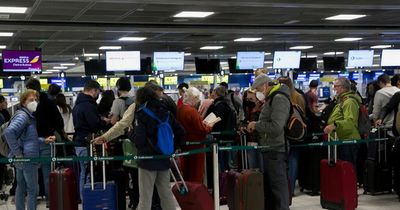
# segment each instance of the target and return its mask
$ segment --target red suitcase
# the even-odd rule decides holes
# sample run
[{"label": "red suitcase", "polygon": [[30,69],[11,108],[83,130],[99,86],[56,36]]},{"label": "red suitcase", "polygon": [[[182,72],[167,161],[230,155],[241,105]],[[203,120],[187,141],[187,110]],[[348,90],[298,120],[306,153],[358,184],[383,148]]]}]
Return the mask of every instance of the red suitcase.
[{"label": "red suitcase", "polygon": [[[328,146],[328,159],[321,160],[320,165],[320,191],[321,189],[320,201],[322,208],[329,209],[352,210],[356,209],[358,205],[357,184],[357,179],[355,171],[353,167],[352,163],[345,161],[337,160],[337,146],[333,146],[333,152],[331,152],[331,146]],[[331,157],[331,153],[334,153],[333,158]],[[335,139],[337,139],[336,132],[335,134]]]},{"label": "red suitcase", "polygon": [[170,172],[176,184],[173,186],[172,191],[180,206],[182,210],[214,210],[214,203],[213,199],[208,191],[207,187],[201,183],[185,182],[176,163],[174,158],[172,158],[172,162],[173,162],[182,181],[177,183],[175,176],[170,169]]},{"label": "red suitcase", "polygon": [[49,204],[50,210],[78,210],[77,195],[77,184],[74,173],[73,173],[72,169],[68,168],[61,168],[57,169],[50,173],[49,178]]},{"label": "red suitcase", "polygon": [[[257,170],[248,170],[248,158],[246,150],[241,150],[241,156],[242,166],[243,170],[239,172],[234,170],[228,171],[228,182],[227,180],[228,188],[228,206],[230,210],[243,210],[264,209],[264,189],[263,174]],[[246,134],[240,134],[241,146],[247,146]]]},{"label": "red suitcase", "polygon": [[[76,178],[75,174],[73,170],[69,168],[61,168],[55,169],[55,162],[51,162],[51,167],[52,171],[49,176],[49,206],[50,210],[78,210],[78,187]],[[56,144],[52,142],[51,147],[51,157],[54,158],[56,157]]]}]

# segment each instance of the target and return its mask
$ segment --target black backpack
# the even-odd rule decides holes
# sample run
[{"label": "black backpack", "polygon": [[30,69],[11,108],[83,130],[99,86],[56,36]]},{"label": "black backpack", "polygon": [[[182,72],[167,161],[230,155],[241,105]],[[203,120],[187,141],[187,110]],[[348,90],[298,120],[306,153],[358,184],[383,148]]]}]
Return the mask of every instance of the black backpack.
[{"label": "black backpack", "polygon": [[323,111],[322,111],[321,115],[320,119],[321,117],[321,126],[322,130],[326,126],[330,116],[334,109],[337,104],[337,100],[335,99],[334,99],[329,103],[328,107],[327,105]]},{"label": "black backpack", "polygon": [[228,110],[228,115],[224,116],[226,119],[227,124],[225,126],[225,130],[236,130],[238,124],[237,123],[237,115],[235,110],[227,103],[226,99],[224,100],[222,100],[215,103],[214,106],[218,106],[220,104],[224,105],[226,110]]}]

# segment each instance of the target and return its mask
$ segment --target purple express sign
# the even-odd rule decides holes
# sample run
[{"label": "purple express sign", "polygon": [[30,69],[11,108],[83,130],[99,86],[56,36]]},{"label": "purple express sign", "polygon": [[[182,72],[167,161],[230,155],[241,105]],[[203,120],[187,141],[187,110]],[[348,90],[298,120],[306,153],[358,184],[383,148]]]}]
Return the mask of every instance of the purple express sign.
[{"label": "purple express sign", "polygon": [[39,51],[29,51],[7,50],[3,50],[3,55],[2,53],[3,61],[3,71],[6,72],[37,72],[41,71],[42,67],[42,59],[41,52]]}]

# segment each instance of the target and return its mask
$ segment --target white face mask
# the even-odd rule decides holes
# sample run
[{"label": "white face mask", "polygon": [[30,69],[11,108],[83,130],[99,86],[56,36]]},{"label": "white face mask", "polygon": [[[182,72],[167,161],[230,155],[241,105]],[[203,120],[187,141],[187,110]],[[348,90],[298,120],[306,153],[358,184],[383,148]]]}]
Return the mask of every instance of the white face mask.
[{"label": "white face mask", "polygon": [[265,95],[261,92],[257,91],[256,94],[256,98],[260,101],[264,101],[265,99]]},{"label": "white face mask", "polygon": [[29,111],[33,113],[34,112],[36,111],[38,104],[38,102],[34,101],[30,102],[29,102],[26,107]]}]

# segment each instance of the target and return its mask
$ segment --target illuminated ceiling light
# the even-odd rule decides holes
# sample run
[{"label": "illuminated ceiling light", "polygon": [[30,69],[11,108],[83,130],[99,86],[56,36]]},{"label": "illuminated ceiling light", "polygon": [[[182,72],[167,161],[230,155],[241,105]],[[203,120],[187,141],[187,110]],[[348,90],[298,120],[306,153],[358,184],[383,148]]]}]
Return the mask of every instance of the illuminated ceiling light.
[{"label": "illuminated ceiling light", "polygon": [[325,20],[352,20],[365,17],[367,16],[363,14],[340,14],[338,15],[337,15],[325,18]]},{"label": "illuminated ceiling light", "polygon": [[98,50],[119,50],[123,48],[120,46],[102,46],[98,48],[100,49]]},{"label": "illuminated ceiling light", "polygon": [[324,55],[340,55],[344,53],[342,52],[328,52],[324,53]]},{"label": "illuminated ceiling light", "polygon": [[6,13],[17,14],[21,14],[26,13],[26,12],[28,8],[26,7],[9,7],[1,6],[0,9],[0,13]]},{"label": "illuminated ceiling light", "polygon": [[12,37],[14,33],[12,32],[0,32],[0,37]]},{"label": "illuminated ceiling light", "polygon": [[213,12],[208,12],[192,11],[183,11],[179,13],[173,16],[173,17],[182,18],[204,18],[213,14],[215,13]]},{"label": "illuminated ceiling light", "polygon": [[384,49],[394,47],[391,45],[374,45],[376,46],[372,46],[369,48],[376,49]]},{"label": "illuminated ceiling light", "polygon": [[118,40],[120,41],[143,41],[147,39],[147,37],[123,37]]},{"label": "illuminated ceiling light", "polygon": [[301,50],[310,49],[314,47],[312,46],[293,46],[295,47],[291,47],[288,49],[295,50]]},{"label": "illuminated ceiling light", "polygon": [[363,38],[348,37],[344,37],[346,38],[335,39],[334,41],[341,42],[349,42],[362,40]]},{"label": "illuminated ceiling light", "polygon": [[237,38],[239,39],[235,39],[234,42],[253,42],[262,40],[262,38]]},{"label": "illuminated ceiling light", "polygon": [[216,50],[224,48],[223,46],[205,46],[200,48],[202,50]]},{"label": "illuminated ceiling light", "polygon": [[63,66],[74,66],[77,64],[73,63],[64,63],[59,65]]},{"label": "illuminated ceiling light", "polygon": [[64,66],[56,66],[52,68],[56,69],[60,69],[63,70],[64,69],[68,69],[68,67]]}]

